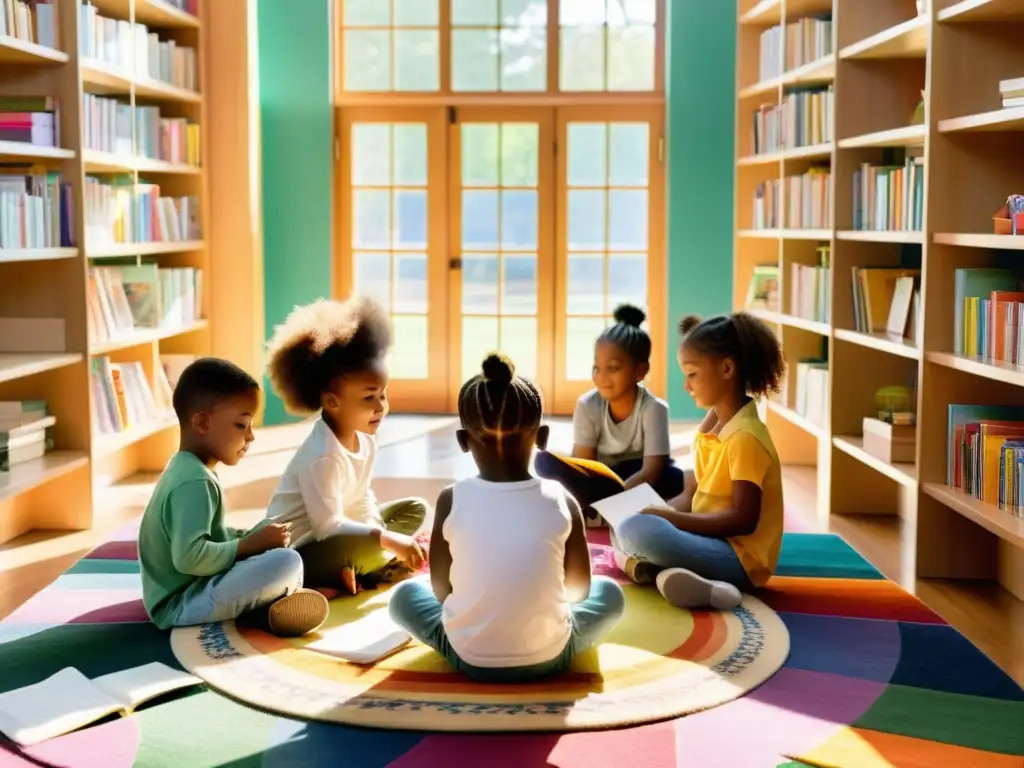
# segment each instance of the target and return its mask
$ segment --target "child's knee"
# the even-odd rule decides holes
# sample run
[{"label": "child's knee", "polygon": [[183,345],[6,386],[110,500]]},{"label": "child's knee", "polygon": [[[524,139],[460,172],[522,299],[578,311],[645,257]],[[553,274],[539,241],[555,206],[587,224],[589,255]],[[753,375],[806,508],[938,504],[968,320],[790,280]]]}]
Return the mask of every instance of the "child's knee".
[{"label": "child's knee", "polygon": [[652,536],[656,536],[659,529],[665,521],[655,515],[637,514],[624,519],[616,528],[616,538],[620,548],[628,554],[634,554],[642,549],[645,542],[649,541]]},{"label": "child's knee", "polygon": [[604,613],[609,616],[620,617],[625,611],[625,595],[620,585],[610,578],[598,576],[593,579],[592,589],[594,596],[604,607]]},{"label": "child's knee", "polygon": [[283,547],[267,551],[258,556],[262,578],[268,585],[277,584],[296,587],[301,586],[303,579],[303,561],[298,551]]},{"label": "child's knee", "polygon": [[412,606],[416,600],[417,593],[422,587],[420,578],[415,578],[400,583],[391,589],[388,605],[388,612],[391,619],[397,623],[402,623],[403,619],[409,614]]},{"label": "child's knee", "polygon": [[558,457],[546,450],[536,452],[534,459],[534,470],[537,475],[545,479],[555,479],[558,473],[558,466],[564,463]]}]

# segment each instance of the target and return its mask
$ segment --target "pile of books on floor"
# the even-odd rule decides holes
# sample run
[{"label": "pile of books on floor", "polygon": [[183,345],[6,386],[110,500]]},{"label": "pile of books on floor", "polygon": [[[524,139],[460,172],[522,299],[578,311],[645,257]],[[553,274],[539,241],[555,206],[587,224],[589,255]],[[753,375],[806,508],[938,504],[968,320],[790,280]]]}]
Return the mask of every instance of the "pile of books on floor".
[{"label": "pile of books on floor", "polygon": [[13,467],[41,457],[49,450],[53,449],[52,430],[57,418],[48,414],[46,401],[0,401],[0,432],[2,432],[2,446],[0,446],[0,472],[9,472]]},{"label": "pile of books on floor", "polygon": [[1002,98],[1002,104],[1004,108],[1024,107],[1024,77],[1004,80],[1000,81],[1000,91]]}]

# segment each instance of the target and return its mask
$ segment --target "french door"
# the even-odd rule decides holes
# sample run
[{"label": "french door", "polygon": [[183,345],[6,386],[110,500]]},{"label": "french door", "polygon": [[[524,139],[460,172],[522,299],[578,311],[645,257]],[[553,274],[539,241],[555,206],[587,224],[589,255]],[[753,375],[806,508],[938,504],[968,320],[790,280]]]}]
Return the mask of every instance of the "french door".
[{"label": "french door", "polygon": [[392,316],[395,338],[390,363],[392,408],[413,412],[453,412],[461,382],[478,372],[483,356],[495,349],[508,353],[519,371],[541,387],[549,411],[570,414],[578,396],[589,387],[594,341],[620,302],[627,301],[647,309],[654,348],[650,386],[662,393],[665,379],[665,279],[660,144],[662,116],[660,107],[475,107],[343,108],[338,116],[339,138],[336,295],[369,294],[382,302]]}]

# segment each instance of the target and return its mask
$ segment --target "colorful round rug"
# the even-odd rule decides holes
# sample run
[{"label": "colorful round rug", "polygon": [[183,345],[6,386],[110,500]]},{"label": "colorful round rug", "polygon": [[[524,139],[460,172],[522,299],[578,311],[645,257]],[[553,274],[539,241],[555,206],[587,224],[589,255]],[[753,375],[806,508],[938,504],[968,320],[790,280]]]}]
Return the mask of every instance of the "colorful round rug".
[{"label": "colorful round rug", "polygon": [[[782,666],[789,652],[789,633],[779,616],[761,601],[750,596],[733,612],[687,611],[670,607],[654,589],[624,584],[627,599],[625,616],[599,647],[577,658],[570,674],[536,684],[492,685],[477,684],[456,673],[434,652],[416,642],[373,666],[357,666],[303,647],[314,639],[283,640],[258,630],[237,627],[233,622],[176,629],[171,638],[173,650],[182,665],[214,688],[249,705],[298,718],[382,728],[439,731],[560,731],[605,728],[659,720],[703,710],[734,700],[766,681]],[[388,593],[383,590],[332,600],[327,629],[386,608]]]}]

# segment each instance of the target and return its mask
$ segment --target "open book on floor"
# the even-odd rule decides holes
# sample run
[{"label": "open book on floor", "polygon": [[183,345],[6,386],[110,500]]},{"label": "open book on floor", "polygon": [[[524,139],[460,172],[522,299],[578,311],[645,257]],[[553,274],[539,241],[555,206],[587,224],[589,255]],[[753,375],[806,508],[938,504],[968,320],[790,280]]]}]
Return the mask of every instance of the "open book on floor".
[{"label": "open book on floor", "polygon": [[0,694],[0,732],[20,746],[30,746],[70,732],[116,714],[127,715],[142,704],[170,692],[202,683],[201,679],[158,662],[148,664],[105,675],[91,680],[74,667],[65,668],[41,682]]},{"label": "open book on floor", "polygon": [[644,483],[630,489],[591,504],[614,532],[623,520],[648,508],[656,507],[671,510],[666,501],[659,496],[649,484]]},{"label": "open book on floor", "polygon": [[375,610],[356,620],[322,632],[320,638],[306,645],[306,649],[341,659],[355,664],[370,665],[404,648],[411,640],[411,636],[390,620],[386,606]]}]

